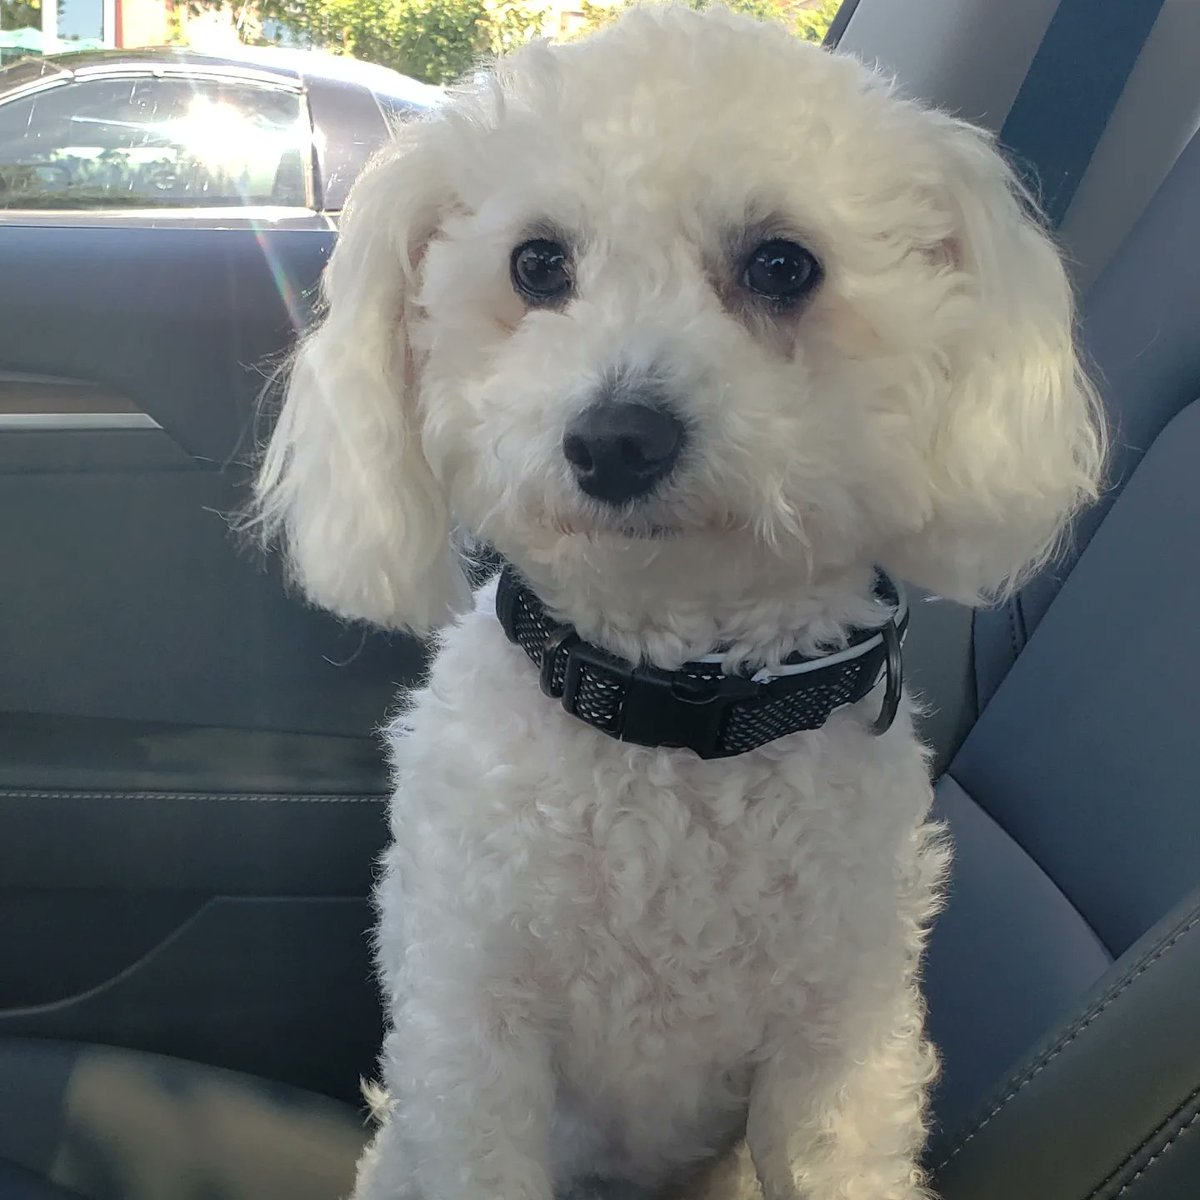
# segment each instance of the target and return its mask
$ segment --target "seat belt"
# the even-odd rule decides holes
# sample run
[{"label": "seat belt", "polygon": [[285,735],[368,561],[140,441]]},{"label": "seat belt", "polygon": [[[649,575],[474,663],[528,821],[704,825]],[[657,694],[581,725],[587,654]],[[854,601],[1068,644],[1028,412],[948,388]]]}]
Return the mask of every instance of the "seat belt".
[{"label": "seat belt", "polygon": [[1000,134],[1000,142],[1039,201],[1052,227],[1062,222],[1165,0],[1060,0]]}]

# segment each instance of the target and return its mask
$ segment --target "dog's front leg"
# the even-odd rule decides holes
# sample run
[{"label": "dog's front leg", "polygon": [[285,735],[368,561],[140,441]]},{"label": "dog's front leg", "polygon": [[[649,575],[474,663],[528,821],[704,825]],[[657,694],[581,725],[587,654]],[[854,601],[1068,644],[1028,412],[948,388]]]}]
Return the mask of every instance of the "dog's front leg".
[{"label": "dog's front leg", "polygon": [[789,1046],[761,1064],[756,1071],[751,1089],[746,1135],[746,1142],[765,1200],[798,1200],[804,1194],[800,1189],[795,1161],[800,1124],[813,1117],[796,1101],[810,1092],[804,1085],[813,1083],[813,1071],[802,1067],[804,1060],[799,1048]]},{"label": "dog's front leg", "polygon": [[861,1056],[846,1052],[819,1065],[804,1047],[787,1048],[759,1068],[752,1090],[746,1138],[766,1200],[929,1200],[917,1161],[925,1135],[925,1094],[935,1070],[935,1056],[922,1036],[917,1007],[911,1015]]},{"label": "dog's front leg", "polygon": [[554,1093],[548,1046],[519,989],[482,981],[463,982],[451,992],[421,987],[406,1000],[385,1043],[384,1065],[392,1096],[396,1137],[381,1140],[381,1154],[394,1145],[422,1200],[552,1200],[549,1149]]}]

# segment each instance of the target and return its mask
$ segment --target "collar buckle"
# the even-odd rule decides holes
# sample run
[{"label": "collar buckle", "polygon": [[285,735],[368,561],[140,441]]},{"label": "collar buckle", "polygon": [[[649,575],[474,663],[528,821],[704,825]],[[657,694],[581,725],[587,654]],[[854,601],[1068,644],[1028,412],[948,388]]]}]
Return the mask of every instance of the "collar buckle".
[{"label": "collar buckle", "polygon": [[880,629],[884,659],[882,671],[885,679],[885,692],[879,712],[871,727],[874,736],[881,736],[889,730],[894,722],[900,706],[903,684],[903,665],[901,645],[904,631],[898,627],[894,614]]},{"label": "collar buckle", "polygon": [[[560,626],[548,634],[541,648],[539,670],[539,683],[542,693],[551,698],[559,698],[560,694],[555,688],[555,671],[560,651],[566,648],[568,655],[568,675],[570,669],[571,653],[582,641],[570,626]],[[565,693],[563,693],[564,707],[567,707]]]},{"label": "collar buckle", "polygon": [[618,709],[601,727],[619,740],[641,746],[689,749],[704,759],[722,757],[721,734],[729,707],[761,694],[759,686],[746,679],[735,677],[692,678],[646,666],[633,666],[577,638],[573,641],[559,641],[549,654],[553,661],[560,646],[567,645],[561,702],[565,712],[590,724],[598,724],[589,711],[585,689],[619,690],[623,699]]}]

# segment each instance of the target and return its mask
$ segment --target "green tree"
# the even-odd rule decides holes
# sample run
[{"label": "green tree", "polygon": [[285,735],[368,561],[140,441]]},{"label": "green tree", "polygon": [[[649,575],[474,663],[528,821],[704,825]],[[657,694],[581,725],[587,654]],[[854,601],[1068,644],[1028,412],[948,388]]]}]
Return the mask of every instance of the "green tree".
[{"label": "green tree", "polygon": [[[480,59],[503,52],[530,39],[541,28],[542,12],[516,0],[246,0],[254,19],[249,25],[269,32],[255,40],[277,40],[344,53],[392,68],[417,79],[436,84],[449,82],[467,73]],[[188,0],[192,11],[225,6],[227,0]]]},{"label": "green tree", "polygon": [[41,9],[40,0],[0,0],[0,29],[12,30],[30,27],[41,28]]},{"label": "green tree", "polygon": [[[843,0],[819,0],[818,4],[802,7],[800,0],[685,0],[693,9],[702,10],[718,2],[730,10],[760,19],[777,21],[805,40],[819,43],[823,40]],[[615,19],[620,13],[634,4],[637,0],[626,0],[611,6],[595,0],[582,0],[581,10],[584,14],[586,24],[580,33],[586,33]]]},{"label": "green tree", "polygon": [[[504,52],[529,40],[540,30],[542,13],[508,0],[493,4],[485,0],[391,0],[392,11],[391,58],[386,64],[406,74],[435,83],[448,82],[465,74],[483,58]],[[373,55],[352,51],[369,59]],[[383,57],[374,57],[372,61],[384,61]],[[373,0],[386,4],[389,0]]]},{"label": "green tree", "polygon": [[[278,40],[345,53],[392,68],[413,77],[436,84],[447,83],[468,73],[481,59],[504,52],[529,40],[542,29],[542,9],[521,0],[245,0],[246,9],[255,18],[247,27],[268,31],[257,40]],[[801,7],[799,0],[724,0],[727,7],[758,17],[780,20],[802,38],[821,41],[841,0],[822,0],[817,7]],[[597,27],[616,17],[632,0],[611,6],[589,0],[581,0],[587,28]],[[228,0],[187,0],[192,10],[226,6]],[[706,7],[714,0],[688,0],[697,9]],[[4,5],[24,0],[0,0]]]},{"label": "green tree", "polygon": [[791,24],[795,33],[805,40],[819,43],[823,42],[834,19],[844,0],[820,0],[819,4],[809,7],[793,10]]}]

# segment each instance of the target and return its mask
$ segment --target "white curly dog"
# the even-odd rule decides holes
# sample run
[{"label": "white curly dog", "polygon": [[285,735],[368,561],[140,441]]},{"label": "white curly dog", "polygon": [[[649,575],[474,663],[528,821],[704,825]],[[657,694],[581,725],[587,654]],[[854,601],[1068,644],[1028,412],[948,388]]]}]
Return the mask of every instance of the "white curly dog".
[{"label": "white curly dog", "polygon": [[495,548],[557,625],[599,650],[669,672],[713,656],[744,687],[783,680],[796,655],[829,656],[890,614],[878,601],[876,568],[964,602],[1000,595],[1050,555],[1067,519],[1094,494],[1104,446],[1096,406],[1073,351],[1071,294],[1059,258],[985,134],[904,100],[862,64],[743,17],[671,7],[637,9],[586,41],[522,48],[397,138],[357,182],[323,286],[327,311],[300,348],[257,486],[259,523],[285,543],[293,574],[314,602],[346,617],[423,632],[445,625],[428,682],[390,729],[396,788],[379,901],[378,957],[388,1006],[382,1123],[360,1166],[356,1200],[539,1200],[616,1188],[637,1195],[700,1194],[710,1164],[731,1161],[725,1195],[760,1186],[768,1200],[911,1200],[926,1195],[918,1163],[935,1055],[923,1038],[918,962],[948,856],[928,813],[932,788],[906,700],[888,733],[873,733],[883,686],[839,707],[820,725],[723,758],[615,739],[542,693],[538,670],[498,620],[494,582],[471,600],[456,549],[468,538]]}]

